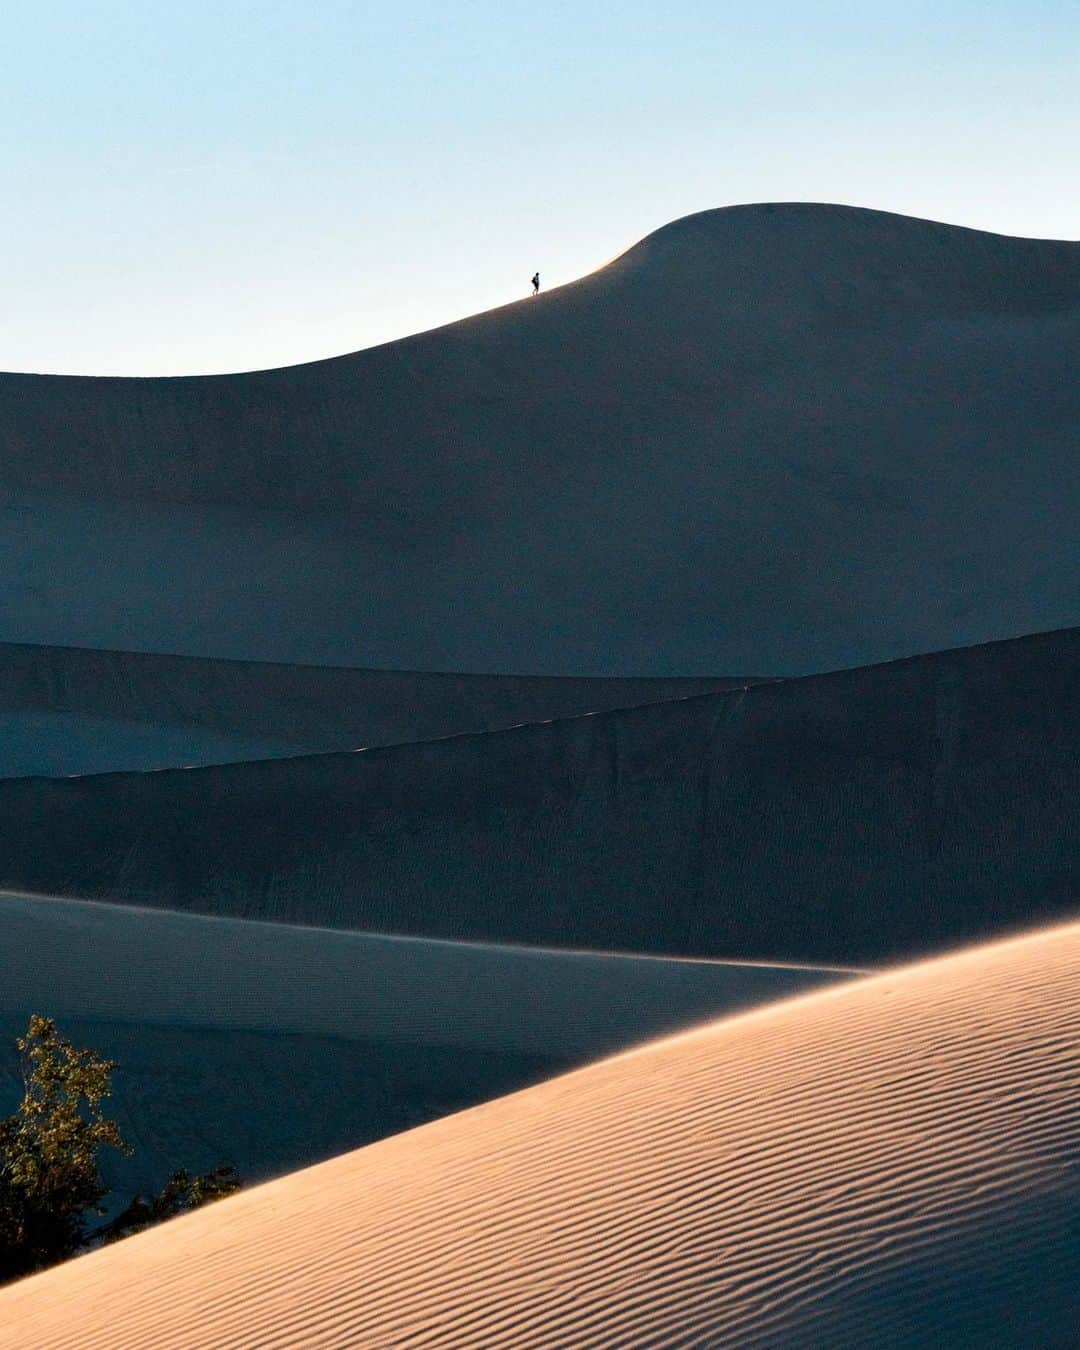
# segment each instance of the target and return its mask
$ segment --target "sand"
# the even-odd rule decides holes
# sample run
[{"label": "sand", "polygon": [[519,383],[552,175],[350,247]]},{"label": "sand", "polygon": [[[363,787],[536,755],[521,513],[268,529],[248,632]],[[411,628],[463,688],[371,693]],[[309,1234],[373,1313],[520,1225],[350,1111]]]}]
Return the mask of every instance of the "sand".
[{"label": "sand", "polygon": [[662,1040],[304,1171],[12,1287],[0,1294],[0,1345],[119,1350],[137,1346],[605,1346],[1070,1345],[1080,1316],[1080,1172],[1080,925],[1071,924],[837,987]]},{"label": "sand", "polygon": [[[234,376],[138,380],[0,374],[0,888],[0,1033],[6,1046],[34,1010],[118,1061],[116,1114],[139,1152],[105,1167],[120,1189],[157,1187],[170,1169],[236,1162],[252,1186],[226,1202],[0,1291],[0,1349],[244,1346],[1073,1346],[1080,1319],[1080,884],[1075,841],[1080,781],[1080,383],[1080,243],[1013,239],[855,208],[788,203],[706,212],[666,226],[584,281],[436,331],[330,361]],[[0,1112],[15,1105],[20,1083],[12,1050],[0,1053]],[[865,975],[899,956],[921,963]]]},{"label": "sand", "polygon": [[862,965],[1020,926],[1080,909],[1075,806],[1080,797],[1080,629],[890,664],[424,744],[207,769],[0,783],[0,884],[14,888],[288,922],[444,937],[685,955]]},{"label": "sand", "polygon": [[419,336],[334,360],[247,375],[142,380],[11,375],[0,376],[0,525],[5,541],[2,640],[400,669],[610,675],[803,674],[1080,623],[1075,581],[1080,493],[1074,469],[1080,432],[1080,244],[1009,238],[856,208],[784,203],[707,212],[666,226],[607,267],[574,285]]},{"label": "sand", "polygon": [[0,992],[0,1012],[38,1011],[54,1016],[185,1027],[208,1026],[507,1052],[579,1062],[697,1019],[776,998],[846,974],[841,970],[810,966],[769,966],[439,941],[209,917],[87,902],[0,894],[0,939],[5,976]]},{"label": "sand", "polygon": [[105,1154],[106,1177],[121,1192],[159,1187],[174,1167],[203,1168],[232,1160],[248,1182],[273,1176],[519,1087],[666,1030],[845,977],[842,972],[803,968],[761,967],[439,942],[195,916],[82,902],[0,894],[0,1115],[12,1109],[21,1091],[14,1042],[32,1011],[51,1015],[76,1044],[88,1044],[120,1064],[112,1110],[138,1151],[131,1160]]},{"label": "sand", "polygon": [[517,676],[483,676],[299,666],[77,648],[0,644],[0,778],[33,775],[56,776],[239,761],[416,741],[649,702],[748,683],[729,679],[572,679]]}]

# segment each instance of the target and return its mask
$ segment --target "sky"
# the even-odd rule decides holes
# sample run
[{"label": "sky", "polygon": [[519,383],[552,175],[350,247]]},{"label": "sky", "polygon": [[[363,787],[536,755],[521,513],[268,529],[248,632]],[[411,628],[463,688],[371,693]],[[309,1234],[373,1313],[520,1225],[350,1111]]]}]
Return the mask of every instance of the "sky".
[{"label": "sky", "polygon": [[371,346],[520,298],[538,268],[545,288],[590,272],[655,228],[693,211],[743,202],[809,200],[863,205],[1012,234],[1080,239],[1080,0],[806,0],[802,3],[653,0],[385,0],[187,0],[8,0],[0,11],[5,71],[0,86],[0,369],[93,374],[191,374],[285,365]]}]

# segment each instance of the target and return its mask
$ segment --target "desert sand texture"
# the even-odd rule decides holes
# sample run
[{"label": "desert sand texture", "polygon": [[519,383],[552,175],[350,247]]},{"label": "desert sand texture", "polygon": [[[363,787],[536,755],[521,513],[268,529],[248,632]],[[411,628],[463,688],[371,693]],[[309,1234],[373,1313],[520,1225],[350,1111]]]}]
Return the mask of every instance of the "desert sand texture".
[{"label": "desert sand texture", "polygon": [[0,524],[7,544],[0,638],[15,641],[379,668],[590,675],[805,674],[1078,623],[1079,485],[1074,471],[1080,424],[1080,244],[1004,237],[875,211],[827,205],[777,203],[704,212],[664,227],[594,274],[553,292],[382,347],[309,365],[232,376],[156,379],[0,375]]},{"label": "desert sand texture", "polygon": [[55,776],[238,761],[416,741],[649,702],[746,683],[721,679],[590,679],[464,675],[320,667],[192,658],[144,653],[0,643],[0,778],[32,775]]},{"label": "desert sand texture", "polygon": [[853,207],[779,203],[706,212],[669,224],[581,282],[411,338],[310,365],[224,376],[139,379],[0,374],[0,1114],[15,1107],[22,1085],[11,1041],[34,1011],[117,1062],[114,1110],[136,1156],[103,1160],[117,1207],[177,1169],[237,1163],[248,1187],[231,1199],[0,1290],[0,1350],[282,1346],[1074,1346],[1080,1319],[1080,476],[1080,243],[1011,238]]},{"label": "desert sand texture", "polygon": [[1073,1345],[1080,1314],[1080,1171],[1080,927],[1076,923],[937,959],[725,1020],[639,1048],[266,1185],[0,1292],[0,1345],[125,1350],[140,1346],[636,1346]]},{"label": "desert sand texture", "polygon": [[0,894],[0,1113],[11,1109],[22,1089],[13,1044],[31,1012],[48,1012],[76,1044],[90,1044],[119,1063],[112,1109],[138,1150],[131,1159],[105,1153],[105,1174],[122,1195],[159,1185],[177,1167],[206,1169],[227,1158],[249,1182],[264,1179],[532,1082],[656,1034],[848,976],[847,972],[567,953],[388,937]]},{"label": "desert sand texture", "polygon": [[10,888],[339,928],[694,956],[865,965],[1075,912],[1080,901],[1075,839],[1080,783],[1080,629],[859,669],[418,745],[203,769],[0,782],[0,883]]},{"label": "desert sand texture", "polygon": [[0,894],[5,973],[0,1012],[37,1008],[48,997],[53,1015],[176,1026],[212,1026],[496,1050],[582,1061],[692,1021],[776,998],[850,973],[841,968],[760,965],[450,942],[219,918],[85,902]]}]

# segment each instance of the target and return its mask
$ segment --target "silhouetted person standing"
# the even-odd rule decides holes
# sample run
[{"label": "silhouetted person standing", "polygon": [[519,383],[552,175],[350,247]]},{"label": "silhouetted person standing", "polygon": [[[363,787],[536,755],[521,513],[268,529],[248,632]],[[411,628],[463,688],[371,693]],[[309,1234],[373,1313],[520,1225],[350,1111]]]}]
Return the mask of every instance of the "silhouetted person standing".
[{"label": "silhouetted person standing", "polygon": [[539,292],[540,286],[540,281],[539,274],[537,271],[532,278],[533,294],[535,295]]}]

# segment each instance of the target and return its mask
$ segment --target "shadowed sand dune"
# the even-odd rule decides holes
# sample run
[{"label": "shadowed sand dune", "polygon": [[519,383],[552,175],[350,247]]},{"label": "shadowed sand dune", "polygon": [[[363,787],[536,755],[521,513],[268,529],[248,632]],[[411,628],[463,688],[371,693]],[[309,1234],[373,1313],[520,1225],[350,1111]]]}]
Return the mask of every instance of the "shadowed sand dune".
[{"label": "shadowed sand dune", "polygon": [[842,986],[660,1041],[282,1179],[0,1293],[0,1345],[120,1349],[144,1345],[573,1346],[1070,1346],[1080,1317],[1080,925],[1072,924]]},{"label": "shadowed sand dune", "polygon": [[[229,1161],[236,1165],[246,1185],[278,1176],[536,1082],[572,1065],[554,1054],[539,1056],[479,1047],[429,1045],[401,1040],[381,1041],[189,1024],[180,1026],[66,1016],[59,1028],[77,1046],[89,1046],[118,1064],[108,1112],[137,1151],[126,1157],[106,1148],[99,1162],[108,1188],[108,1214],[118,1213],[135,1192],[155,1194],[175,1169],[204,1172]],[[27,1030],[27,1014],[0,1013],[0,1113],[13,1111],[21,1097],[22,1081],[13,1041]]]},{"label": "shadowed sand dune", "polygon": [[0,917],[5,969],[0,1011],[48,1008],[50,1015],[182,1026],[213,1026],[498,1050],[581,1061],[698,1018],[776,998],[845,973],[816,967],[758,965],[462,943],[237,920],[67,900],[0,894]]},{"label": "shadowed sand dune", "polygon": [[178,1166],[209,1167],[229,1157],[249,1180],[279,1173],[506,1091],[690,1021],[757,1004],[845,976],[846,972],[460,944],[225,919],[0,893],[0,1094],[0,1114],[12,1107],[19,1085],[12,1042],[34,1010],[55,1017],[65,1032],[118,1059],[117,1104],[121,1120],[141,1147],[133,1160],[106,1158],[110,1178],[125,1188],[148,1187]]},{"label": "shadowed sand dune", "polygon": [[[0,1346],[127,1350],[156,1346],[1073,1345],[1080,1317],[1080,627],[1080,382],[1080,244],[1013,239],[865,210],[804,204],[732,208],[678,220],[573,286],[383,347],[305,366],[230,376],[139,380],[0,374],[0,887],[0,1032],[6,1047],[32,1010],[120,1061],[118,1115],[139,1153],[105,1165],[119,1188],[151,1188],[172,1168],[235,1161],[249,1180],[291,1174],[136,1239],[0,1291]],[[1068,917],[1068,924],[864,979],[851,969]],[[0,1049],[0,1115],[19,1097],[11,1048]],[[766,681],[687,678],[714,670],[769,672]]]},{"label": "shadowed sand dune", "polygon": [[421,740],[654,701],[747,683],[721,679],[584,679],[464,675],[282,665],[73,648],[0,644],[0,777],[79,774],[256,759]]},{"label": "shadowed sand dune", "polygon": [[1080,902],[1076,804],[1080,797],[1080,629],[850,671],[421,745],[197,770],[0,783],[0,883],[18,889],[346,928],[679,954],[862,965],[1074,911]]},{"label": "shadowed sand dune", "polygon": [[12,640],[391,668],[662,675],[745,670],[789,674],[847,666],[1080,622],[1075,563],[1080,547],[1080,383],[1080,244],[1010,238],[850,207],[792,204],[739,207],[692,216],[661,229],[596,274],[549,294],[369,351],[293,368],[230,376],[136,380],[0,375],[0,525],[7,543],[0,637]]}]

